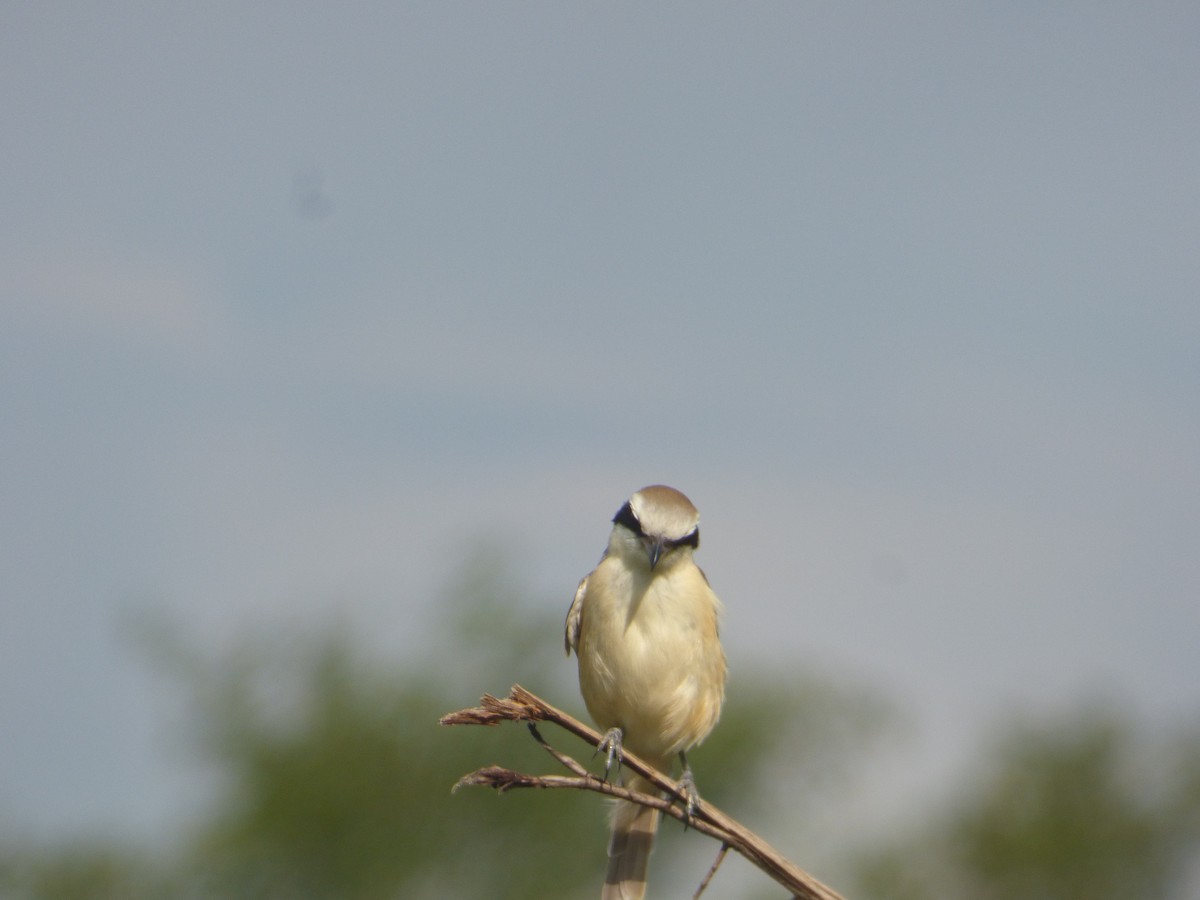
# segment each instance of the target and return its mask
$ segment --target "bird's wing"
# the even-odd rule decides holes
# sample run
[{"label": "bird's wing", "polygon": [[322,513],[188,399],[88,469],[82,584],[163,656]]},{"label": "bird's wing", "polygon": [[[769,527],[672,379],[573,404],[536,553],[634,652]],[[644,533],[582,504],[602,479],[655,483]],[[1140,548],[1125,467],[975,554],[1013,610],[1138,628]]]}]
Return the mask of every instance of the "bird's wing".
[{"label": "bird's wing", "polygon": [[565,621],[565,629],[564,642],[566,653],[569,657],[572,650],[578,651],[579,638],[582,622],[584,603],[587,588],[588,576],[585,576],[579,584]]}]

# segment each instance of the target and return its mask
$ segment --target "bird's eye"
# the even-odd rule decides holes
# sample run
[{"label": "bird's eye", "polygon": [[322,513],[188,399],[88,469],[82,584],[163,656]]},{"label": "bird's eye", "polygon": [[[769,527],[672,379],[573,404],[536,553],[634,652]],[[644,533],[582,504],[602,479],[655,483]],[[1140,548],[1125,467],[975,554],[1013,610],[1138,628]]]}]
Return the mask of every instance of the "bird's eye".
[{"label": "bird's eye", "polygon": [[673,548],[681,546],[689,546],[694,549],[698,547],[699,541],[699,536],[698,529],[695,529],[684,537],[680,539],[665,542],[667,546]]},{"label": "bird's eye", "polygon": [[613,523],[622,525],[634,533],[640,535],[644,534],[641,524],[632,510],[630,503],[626,502],[613,518]]}]

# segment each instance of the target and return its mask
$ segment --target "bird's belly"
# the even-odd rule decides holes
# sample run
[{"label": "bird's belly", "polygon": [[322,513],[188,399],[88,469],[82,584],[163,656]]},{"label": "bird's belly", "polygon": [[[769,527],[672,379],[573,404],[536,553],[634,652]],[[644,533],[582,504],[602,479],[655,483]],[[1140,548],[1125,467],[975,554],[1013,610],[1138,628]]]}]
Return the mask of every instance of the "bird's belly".
[{"label": "bird's belly", "polygon": [[715,611],[649,590],[632,615],[598,616],[590,620],[581,638],[590,645],[580,656],[580,679],[582,692],[593,719],[603,728],[620,727],[624,733],[625,745],[639,755],[658,760],[694,746],[710,732],[720,714],[724,683],[724,661],[716,635]]}]

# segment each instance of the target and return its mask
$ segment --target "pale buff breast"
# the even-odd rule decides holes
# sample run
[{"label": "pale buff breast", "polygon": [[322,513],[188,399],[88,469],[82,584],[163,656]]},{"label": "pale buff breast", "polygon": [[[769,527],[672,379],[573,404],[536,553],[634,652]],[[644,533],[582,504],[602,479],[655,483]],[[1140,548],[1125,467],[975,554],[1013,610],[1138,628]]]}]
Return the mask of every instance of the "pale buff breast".
[{"label": "pale buff breast", "polygon": [[[678,566],[639,582],[615,565],[609,573],[624,590],[593,592],[586,598],[581,640],[587,651],[580,654],[580,683],[590,714],[602,728],[622,727],[628,749],[657,761],[695,745],[711,731],[719,716],[724,691],[725,663],[716,634],[719,602],[698,571],[691,566]],[[615,600],[619,597],[634,598],[633,606]]]}]

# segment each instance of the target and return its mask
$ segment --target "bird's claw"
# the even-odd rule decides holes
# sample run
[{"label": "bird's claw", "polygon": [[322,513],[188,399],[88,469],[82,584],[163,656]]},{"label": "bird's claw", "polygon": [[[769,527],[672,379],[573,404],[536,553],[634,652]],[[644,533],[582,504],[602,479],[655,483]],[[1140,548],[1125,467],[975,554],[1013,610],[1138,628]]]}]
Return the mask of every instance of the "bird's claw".
[{"label": "bird's claw", "polygon": [[623,732],[619,727],[613,727],[608,730],[601,741],[597,746],[597,752],[604,752],[606,756],[604,780],[607,781],[615,761],[617,771],[619,772],[622,758]]},{"label": "bird's claw", "polygon": [[699,794],[695,783],[695,779],[690,767],[686,766],[678,783],[679,791],[683,798],[685,816],[683,823],[686,830],[695,812],[699,799]]}]

